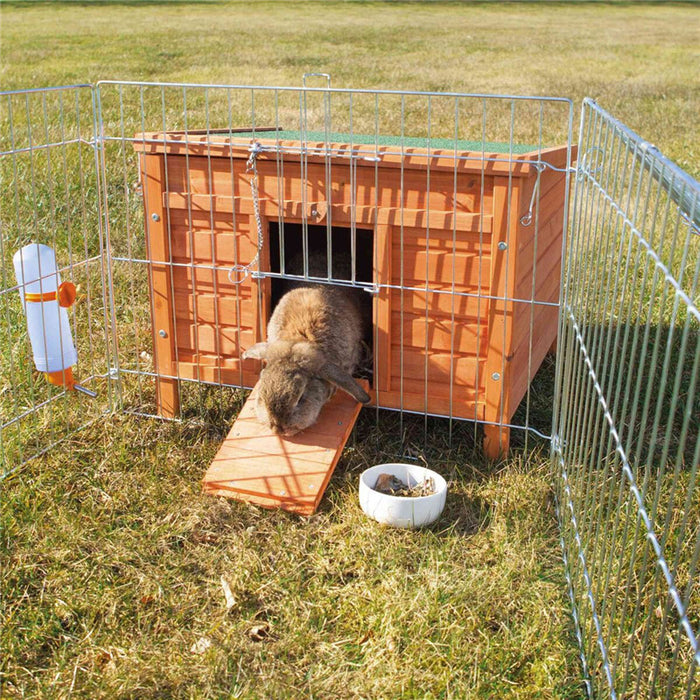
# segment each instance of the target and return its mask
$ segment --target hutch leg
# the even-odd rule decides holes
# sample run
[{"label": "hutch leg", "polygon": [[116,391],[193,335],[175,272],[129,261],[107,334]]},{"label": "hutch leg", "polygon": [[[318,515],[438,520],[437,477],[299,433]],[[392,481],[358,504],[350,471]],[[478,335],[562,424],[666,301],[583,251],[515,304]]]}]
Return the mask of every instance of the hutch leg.
[{"label": "hutch leg", "polygon": [[509,446],[510,428],[497,425],[484,425],[484,430],[483,449],[486,456],[490,459],[494,460],[507,454]]},{"label": "hutch leg", "polygon": [[179,382],[175,379],[169,379],[157,378],[156,383],[156,402],[158,415],[167,418],[174,418],[178,417],[180,412],[179,399]]}]

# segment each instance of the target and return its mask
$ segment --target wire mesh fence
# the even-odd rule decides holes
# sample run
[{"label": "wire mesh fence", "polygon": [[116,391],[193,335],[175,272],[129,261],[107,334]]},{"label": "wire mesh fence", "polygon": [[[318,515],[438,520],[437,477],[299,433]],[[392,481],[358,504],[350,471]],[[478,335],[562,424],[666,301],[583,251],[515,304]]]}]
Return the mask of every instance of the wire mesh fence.
[{"label": "wire mesh fence", "polygon": [[[2,282],[0,293],[0,458],[6,473],[115,409],[151,417],[216,419],[235,387],[252,387],[261,367],[242,353],[265,336],[273,306],[291,284],[335,284],[356,294],[367,318],[365,371],[376,407],[399,411],[401,436],[404,414],[423,416],[424,441],[431,416],[446,417],[447,433],[469,421],[494,456],[509,445],[524,449],[550,443],[566,573],[588,691],[591,696],[694,698],[698,693],[700,510],[698,414],[698,185],[593,103],[584,102],[575,172],[571,101],[565,99],[333,89],[324,87],[280,88],[105,82],[95,86],[2,93],[0,172],[8,194],[0,203]],[[48,244],[55,252],[58,275],[80,285],[77,303],[67,311],[78,354],[75,376],[98,396],[92,401],[46,383],[35,370],[25,320],[27,301],[12,273],[14,253],[30,242]],[[571,173],[577,177],[560,302],[560,276]],[[556,367],[551,348],[559,331]]]},{"label": "wire mesh fence", "polygon": [[253,386],[259,367],[241,357],[245,349],[264,339],[271,310],[289,283],[337,284],[356,292],[366,319],[367,374],[372,381],[376,406],[402,412],[476,421],[492,432],[493,452],[508,445],[510,427],[526,428],[515,443],[549,435],[552,404],[532,410],[531,382],[543,362],[553,371],[546,354],[555,338],[562,234],[566,201],[572,108],[569,100],[318,88],[281,88],[102,82],[98,92],[107,190],[106,215],[116,293],[120,372],[126,405],[137,413],[175,417],[185,404],[202,403],[206,386]]},{"label": "wire mesh fence", "polygon": [[[0,318],[0,459],[4,473],[54,445],[114,407],[109,378],[112,318],[109,312],[108,274],[101,222],[98,145],[95,136],[94,94],[91,86],[70,87],[3,93],[0,99],[0,177],[2,181],[0,255]],[[87,410],[84,402],[73,401],[69,392],[49,384],[35,370],[25,319],[28,301],[24,292],[33,283],[55,290],[59,280],[69,280],[79,286],[77,302],[69,309],[70,333],[79,353],[76,374],[82,385],[99,393]],[[18,285],[13,259],[16,255],[20,271],[30,264],[19,250],[31,242],[51,247],[56,255],[56,272],[26,279]],[[57,312],[45,304],[43,312],[47,325]],[[60,334],[55,340],[62,346],[71,341]]]},{"label": "wire mesh fence", "polygon": [[700,187],[656,150],[588,99],[583,107],[579,145],[579,160],[561,318],[558,406],[553,443],[556,492],[569,585],[590,693],[594,696],[692,698],[700,694],[698,634],[700,627],[700,602],[697,583],[700,548],[700,493],[697,482],[700,457],[698,376],[700,315],[697,306],[700,271]]}]

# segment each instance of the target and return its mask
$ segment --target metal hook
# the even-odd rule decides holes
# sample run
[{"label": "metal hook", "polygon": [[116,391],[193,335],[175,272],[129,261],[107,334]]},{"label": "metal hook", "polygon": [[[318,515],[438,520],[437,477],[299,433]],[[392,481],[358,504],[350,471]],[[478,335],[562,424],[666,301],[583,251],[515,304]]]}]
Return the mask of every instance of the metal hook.
[{"label": "metal hook", "polygon": [[541,174],[547,166],[544,162],[538,162],[533,164],[537,171],[537,178],[533,190],[529,207],[528,213],[522,216],[520,220],[521,225],[528,226],[532,223],[535,199],[539,191]]},{"label": "metal hook", "polygon": [[251,172],[255,171],[255,167],[256,161],[258,157],[265,149],[258,141],[254,141],[251,145],[249,149],[250,156],[249,157],[246,164],[246,172]]}]

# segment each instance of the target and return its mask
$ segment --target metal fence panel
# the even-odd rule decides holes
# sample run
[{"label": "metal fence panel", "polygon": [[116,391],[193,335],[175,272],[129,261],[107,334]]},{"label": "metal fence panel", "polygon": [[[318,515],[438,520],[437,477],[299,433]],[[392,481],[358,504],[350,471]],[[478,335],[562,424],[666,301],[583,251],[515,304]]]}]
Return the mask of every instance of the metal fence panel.
[{"label": "metal fence panel", "polygon": [[[94,92],[89,85],[7,92],[0,94],[0,179],[3,185],[0,220],[0,473],[5,474],[50,448],[109,411],[113,407],[109,375],[112,319],[109,310],[108,276],[101,220],[99,164],[99,145],[95,137]],[[59,279],[78,284],[77,302],[68,309],[69,327],[77,350],[76,381],[99,396],[93,398],[49,384],[35,369],[22,300],[12,258],[28,243],[46,244],[54,250]],[[55,273],[45,283],[56,288]],[[22,287],[25,292],[31,280],[25,279]],[[22,255],[21,269],[26,263]]]},{"label": "metal fence panel", "polygon": [[[217,397],[210,387],[251,386],[256,378],[244,370],[240,354],[263,333],[279,282],[309,279],[309,255],[315,244],[332,252],[340,225],[350,232],[351,278],[338,276],[331,267],[313,281],[353,286],[374,302],[374,336],[368,343],[384,361],[373,365],[373,380],[378,402],[391,393],[394,407],[404,413],[471,419],[504,434],[515,427],[514,444],[527,447],[529,439],[548,440],[552,411],[545,392],[528,389],[543,359],[551,380],[555,363],[535,329],[546,308],[556,327],[560,239],[550,242],[564,226],[572,123],[572,103],[567,99],[335,89],[327,76],[310,76],[303,87],[224,86],[105,81],[98,84],[101,132],[104,148],[107,234],[112,258],[121,385],[126,410],[150,416],[173,417],[178,411],[162,410],[163,396],[186,415],[199,412]],[[478,399],[471,413],[456,410],[468,392],[457,368],[474,365],[474,385],[490,383],[491,396],[502,393],[511,358],[507,351],[485,364],[478,353],[491,344],[482,331],[499,313],[503,322],[498,340],[502,343],[513,317],[521,321],[517,358],[521,366],[522,402],[485,418]],[[508,169],[501,170],[503,239],[491,250],[491,214],[495,159],[527,176],[524,186]],[[394,268],[392,276],[379,274],[381,216],[392,216]],[[262,174],[259,192],[235,145],[242,138],[259,145],[254,154]],[[292,226],[300,226],[304,269],[291,270],[286,246]],[[218,244],[233,232],[237,240],[258,240],[258,254],[251,262],[233,242],[228,260]],[[381,193],[389,189],[384,163],[392,161],[395,178],[391,213],[379,198],[367,200],[368,186]],[[157,308],[148,287],[160,273],[172,293],[164,302],[168,311]],[[456,224],[440,231],[429,220],[456,221],[469,216],[481,217],[467,237]],[[463,150],[469,148],[475,163],[470,192],[462,191]],[[392,297],[391,328],[379,325],[377,307]],[[474,356],[459,351],[460,335],[476,334]],[[472,265],[483,285],[469,289],[464,283],[465,265]],[[498,276],[503,290],[488,285],[495,257],[504,262]],[[213,289],[199,293],[192,279],[212,279]],[[244,317],[250,297],[257,295],[254,319]],[[160,153],[161,164],[143,165],[140,157]],[[441,265],[439,282],[430,278],[429,266]],[[442,409],[429,408],[436,386]],[[440,327],[429,314],[429,307],[440,308]],[[153,318],[165,319],[154,331],[166,343],[152,337]],[[147,167],[161,168],[158,187]],[[391,344],[378,351],[388,331],[393,333]],[[560,145],[557,163],[547,148]],[[360,264],[369,265],[369,277],[358,274]],[[528,236],[528,246],[517,244],[516,235]],[[516,260],[535,257],[529,268]],[[432,171],[439,152],[442,171]],[[368,245],[361,249],[361,235],[369,234]]]},{"label": "metal fence panel", "polygon": [[567,578],[589,691],[592,696],[686,698],[700,697],[698,633],[700,629],[700,592],[697,585],[700,553],[700,489],[698,485],[700,399],[697,390],[700,356],[698,299],[700,272],[700,185],[589,99],[583,105],[571,230],[561,313],[553,450],[553,467]]}]

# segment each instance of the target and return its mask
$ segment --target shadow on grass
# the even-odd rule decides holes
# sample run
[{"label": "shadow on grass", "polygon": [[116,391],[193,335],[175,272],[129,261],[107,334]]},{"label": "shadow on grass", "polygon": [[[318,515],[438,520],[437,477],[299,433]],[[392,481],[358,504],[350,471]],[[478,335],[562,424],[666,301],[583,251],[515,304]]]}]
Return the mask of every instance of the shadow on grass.
[{"label": "shadow on grass", "polygon": [[[569,433],[576,427],[581,449],[602,455],[602,440],[611,428],[608,421],[612,422],[625,455],[633,467],[652,466],[676,461],[688,468],[692,468],[699,437],[700,394],[697,390],[698,350],[700,334],[694,321],[689,318],[682,325],[629,323],[585,326],[581,329],[585,350],[595,374],[597,390],[582,353],[577,346],[567,363],[572,369],[570,376],[575,381],[565,384],[562,401],[568,413]],[[595,445],[596,434],[592,428],[599,423],[603,428]],[[605,417],[602,400],[609,415]],[[607,449],[615,449],[612,442]]]}]

